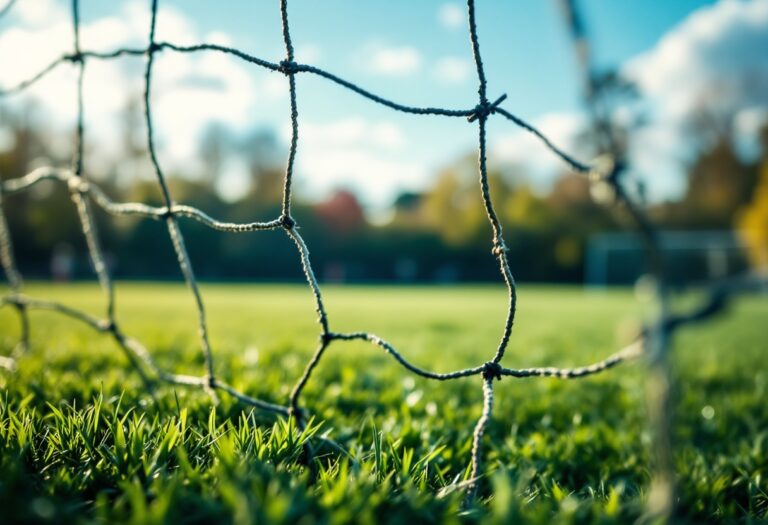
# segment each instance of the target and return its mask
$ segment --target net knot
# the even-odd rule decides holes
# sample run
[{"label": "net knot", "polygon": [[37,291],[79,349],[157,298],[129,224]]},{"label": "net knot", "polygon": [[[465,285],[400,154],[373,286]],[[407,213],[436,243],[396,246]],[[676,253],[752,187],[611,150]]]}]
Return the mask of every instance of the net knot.
[{"label": "net knot", "polygon": [[493,255],[497,256],[501,256],[509,250],[505,243],[504,243],[503,239],[495,239],[493,247],[491,251]]},{"label": "net knot", "polygon": [[102,331],[107,332],[115,332],[117,328],[116,322],[112,319],[104,319],[99,322],[99,327]]},{"label": "net knot", "polygon": [[82,64],[84,61],[84,55],[80,52],[77,52],[67,55],[64,56],[64,59],[72,63],[77,63]]},{"label": "net knot", "polygon": [[75,193],[88,193],[89,189],[88,183],[79,176],[74,175],[67,180],[67,184],[70,192]]},{"label": "net knot", "polygon": [[20,310],[26,307],[26,304],[21,296],[17,294],[12,294],[14,295],[9,295],[5,297],[5,302],[12,305]]},{"label": "net knot", "polygon": [[299,65],[294,61],[285,59],[287,60],[282,60],[279,64],[279,71],[285,75],[293,75],[299,71]]},{"label": "net knot", "polygon": [[149,44],[149,45],[147,49],[147,54],[153,54],[162,50],[163,49],[163,45],[155,42],[154,41]]},{"label": "net knot", "polygon": [[500,380],[502,377],[502,372],[503,368],[500,364],[494,361],[489,361],[484,364],[482,374],[483,378],[487,380],[491,380],[495,379]]},{"label": "net knot", "polygon": [[282,215],[280,218],[280,223],[285,229],[289,230],[295,227],[296,223],[294,219],[289,215]]},{"label": "net knot", "polygon": [[288,416],[293,418],[297,421],[301,421],[305,420],[306,415],[303,409],[302,409],[297,406],[288,406]]},{"label": "net knot", "polygon": [[616,198],[620,174],[624,168],[624,164],[612,155],[605,154],[600,156],[593,161],[589,174],[590,188],[590,193],[593,199],[597,202],[605,204],[610,204],[614,202]]},{"label": "net knot", "polygon": [[604,154],[593,160],[589,175],[590,181],[595,182],[604,181],[612,184],[616,182],[620,174],[624,168],[624,163],[620,160],[610,154]]},{"label": "net knot", "polygon": [[507,94],[502,94],[497,100],[490,104],[487,100],[485,100],[478,104],[474,109],[472,114],[466,119],[470,122],[473,122],[478,119],[485,119],[496,111],[497,107],[507,98]]}]

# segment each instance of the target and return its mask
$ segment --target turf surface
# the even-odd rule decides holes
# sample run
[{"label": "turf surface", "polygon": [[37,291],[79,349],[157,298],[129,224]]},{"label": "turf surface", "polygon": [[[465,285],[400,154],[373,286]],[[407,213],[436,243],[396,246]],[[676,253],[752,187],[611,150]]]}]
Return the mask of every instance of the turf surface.
[{"label": "turf surface", "polygon": [[[219,523],[388,523],[435,522],[626,523],[640,517],[650,479],[649,438],[645,428],[644,373],[640,362],[622,366],[595,377],[577,380],[506,378],[497,383],[494,417],[484,439],[484,478],[478,502],[462,507],[463,494],[444,488],[466,475],[472,428],[482,408],[479,377],[441,383],[414,378],[377,347],[359,342],[334,342],[306,389],[302,404],[315,416],[311,428],[302,435],[286,422],[243,406],[223,394],[215,409],[205,393],[177,387],[161,386],[152,399],[111,338],[54,313],[34,312],[32,346],[14,373],[0,372],[0,522]],[[719,320],[681,332],[674,343],[676,465],[680,476],[679,519],[684,522],[761,523],[768,519],[768,408],[766,390],[768,379],[768,301],[765,296],[741,299]],[[502,287],[326,287],[325,298],[333,331],[367,330],[386,338],[415,363],[440,372],[481,363],[491,357],[501,334],[506,299]],[[305,286],[203,285],[217,370],[223,379],[246,393],[282,404],[316,344],[318,333],[311,296]],[[600,359],[628,341],[639,319],[653,311],[626,291],[591,293],[575,288],[522,286],[519,312],[505,364],[511,367],[580,365]],[[181,285],[118,283],[118,317],[125,332],[143,341],[164,368],[178,372],[203,373],[191,296]],[[29,295],[55,299],[99,315],[105,302],[95,285],[30,285]],[[313,473],[301,462],[303,443],[313,434],[327,433],[346,448],[346,455],[319,446]],[[16,315],[7,307],[0,311],[0,353],[9,355],[19,335]]]}]

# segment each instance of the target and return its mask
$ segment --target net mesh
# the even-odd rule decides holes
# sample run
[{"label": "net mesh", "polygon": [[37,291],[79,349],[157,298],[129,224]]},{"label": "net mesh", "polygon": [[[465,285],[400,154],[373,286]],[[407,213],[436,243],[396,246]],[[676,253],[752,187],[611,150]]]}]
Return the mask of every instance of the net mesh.
[{"label": "net mesh", "polygon": [[[409,106],[389,100],[321,68],[295,61],[290,29],[287,0],[279,0],[285,59],[276,64],[230,47],[206,43],[184,46],[155,39],[159,0],[151,0],[151,14],[146,48],[119,48],[107,53],[81,49],[79,1],[72,0],[73,51],[58,58],[35,75],[13,87],[0,90],[0,97],[21,92],[63,64],[70,63],[77,69],[77,118],[74,156],[71,168],[41,167],[22,177],[3,181],[0,190],[0,262],[11,289],[0,302],[17,310],[22,334],[15,353],[24,352],[30,341],[29,309],[51,310],[85,323],[97,331],[111,336],[149,387],[159,382],[205,389],[211,394],[222,391],[248,405],[294,419],[299,427],[305,427],[308,415],[300,406],[302,393],[327,349],[336,342],[363,340],[380,348],[406,370],[421,377],[441,381],[476,376],[482,381],[482,413],[474,427],[468,478],[457,485],[474,495],[481,475],[481,452],[484,432],[491,419],[494,395],[494,381],[502,378],[550,377],[573,379],[598,373],[647,353],[652,372],[663,386],[669,383],[666,363],[669,334],[682,325],[707,318],[721,310],[731,293],[755,287],[753,277],[713,285],[703,304],[685,313],[670,312],[654,228],[639,205],[635,204],[622,184],[623,156],[606,123],[607,116],[593,110],[593,127],[599,132],[604,156],[591,164],[579,161],[553,144],[542,132],[502,107],[506,94],[490,99],[479,43],[474,0],[466,2],[469,38],[477,75],[477,106],[466,109]],[[297,77],[303,74],[316,75],[383,106],[405,113],[466,119],[478,129],[478,157],[477,170],[482,201],[492,230],[491,247],[508,294],[506,317],[497,346],[488,360],[470,368],[440,373],[417,366],[386,340],[370,332],[334,332],[325,307],[321,288],[313,270],[309,250],[291,213],[294,168],[299,139]],[[504,118],[535,136],[572,170],[589,176],[593,184],[610,189],[614,202],[627,210],[645,240],[659,288],[659,316],[642,329],[636,341],[601,361],[579,368],[506,368],[501,363],[512,334],[517,303],[516,284],[509,263],[508,253],[488,182],[486,126],[490,118]],[[175,202],[157,154],[152,113],[152,83],[156,55],[162,52],[191,53],[211,52],[228,54],[286,77],[290,98],[291,137],[284,179],[281,216],[265,222],[236,223],[219,221],[200,209]],[[306,281],[314,299],[320,335],[318,346],[291,391],[285,404],[277,404],[250,396],[225,383],[216,375],[205,307],[178,220],[191,219],[217,231],[241,233],[280,229],[294,242]],[[93,205],[112,215],[134,216],[164,221],[182,274],[196,306],[200,344],[205,364],[205,374],[198,376],[175,374],[162,369],[155,363],[149,350],[138,340],[124,333],[115,312],[115,292],[92,212]],[[129,55],[145,57],[143,100],[147,147],[164,205],[114,201],[85,175],[83,148],[85,127],[83,81],[88,60],[114,60]],[[95,274],[107,300],[104,314],[100,318],[55,301],[32,297],[25,293],[22,277],[15,261],[9,229],[2,208],[3,199],[28,190],[46,179],[66,185],[76,208]],[[667,395],[665,390],[651,416],[656,438],[656,448],[664,493],[670,498],[671,461],[668,444]],[[598,108],[599,89],[591,79],[586,32],[571,1],[561,0],[585,77],[590,107]],[[14,368],[14,357],[2,357],[0,366]],[[12,0],[0,12],[0,16],[11,10]]]}]

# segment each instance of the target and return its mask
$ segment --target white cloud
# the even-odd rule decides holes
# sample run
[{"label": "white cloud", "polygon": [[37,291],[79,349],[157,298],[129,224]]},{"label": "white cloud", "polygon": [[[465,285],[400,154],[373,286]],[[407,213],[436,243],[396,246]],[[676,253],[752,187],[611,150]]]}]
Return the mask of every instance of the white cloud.
[{"label": "white cloud", "polygon": [[[682,164],[692,152],[690,120],[703,105],[717,113],[733,115],[733,130],[740,150],[748,153],[756,148],[754,141],[756,132],[768,116],[768,27],[768,1],[723,0],[715,5],[699,9],[663,36],[653,48],[626,63],[623,69],[625,75],[636,82],[649,112],[649,124],[635,131],[631,136],[630,163],[634,173],[647,181],[648,196],[652,199],[667,198],[684,190],[685,179],[682,175]],[[522,130],[499,138],[493,144],[492,152],[497,160],[522,166],[539,184],[546,183],[561,169],[562,163],[534,137]],[[533,124],[557,145],[567,152],[578,154],[576,135],[588,122],[578,114],[559,113],[545,115],[534,120]],[[626,106],[618,117],[626,119],[632,108]]]},{"label": "white cloud", "polygon": [[[342,145],[348,145],[362,142],[365,138],[368,126],[365,120],[358,117],[354,117],[322,124],[304,121],[300,123],[300,133],[303,142],[307,142],[322,147]],[[289,139],[290,135],[285,131],[284,138]]]},{"label": "white cloud", "polygon": [[661,39],[653,49],[630,61],[625,68],[626,75],[638,82],[644,94],[655,98],[665,113],[672,117],[685,115],[709,97],[726,98],[729,103],[744,104],[765,103],[768,99],[768,51],[768,2],[760,0],[745,1],[737,0],[724,0],[712,6],[699,9]]},{"label": "white cloud", "polygon": [[[46,28],[44,33],[36,28],[29,28],[13,27],[0,33],[0,62],[4,65],[0,71],[3,86],[13,86],[35,74],[64,53],[72,51],[72,35],[71,24],[63,21]],[[44,34],[46,39],[41,40]]]},{"label": "white cloud", "polygon": [[760,152],[760,145],[759,134],[763,125],[768,121],[768,106],[743,109],[737,114],[734,122],[737,139],[737,145],[741,154],[746,157],[752,159]]},{"label": "white cloud", "polygon": [[213,32],[209,33],[205,36],[204,41],[208,43],[214,44],[227,47],[233,47],[233,42],[231,38],[226,33],[218,31]]},{"label": "white cloud", "polygon": [[[301,121],[299,132],[303,142],[321,148],[341,146],[360,146],[368,148],[377,148],[385,150],[399,150],[405,146],[405,137],[400,127],[391,122],[385,121],[373,122],[360,117],[352,117],[324,123],[308,121]],[[283,138],[287,140],[290,138],[290,127],[284,127],[283,132]]]},{"label": "white cloud", "polygon": [[[197,35],[192,23],[183,13],[175,9],[161,5],[159,9],[156,24],[155,41],[168,41],[183,45],[193,44]],[[151,18],[148,2],[132,0],[123,7],[123,15],[119,19],[124,20],[133,33],[141,36],[142,41],[146,42],[148,38],[148,31]]]},{"label": "white cloud", "polygon": [[401,149],[405,144],[405,138],[400,128],[392,123],[383,122],[374,125],[371,130],[373,142],[377,145],[386,149],[395,150]]},{"label": "white cloud", "polygon": [[61,3],[54,0],[37,0],[33,1],[20,1],[13,8],[12,12],[22,22],[26,25],[35,27],[47,24],[50,20],[55,19],[70,22],[72,16],[70,12],[62,7]]},{"label": "white cloud", "polygon": [[[525,130],[519,129],[513,133],[500,136],[491,143],[491,152],[494,160],[504,164],[510,164],[524,168],[535,185],[544,186],[553,180],[553,176],[562,172],[564,166],[561,160],[552,153],[540,140]],[[558,147],[567,152],[573,152],[576,146],[577,136],[584,128],[587,122],[583,115],[575,113],[550,113],[534,120],[532,124],[538,129]]]},{"label": "white cloud", "polygon": [[370,62],[370,68],[372,72],[383,75],[399,76],[411,74],[419,68],[422,62],[421,54],[414,48],[409,46],[403,46],[399,47],[382,47],[374,50]]},{"label": "white cloud", "polygon": [[235,201],[248,191],[251,188],[252,178],[249,167],[242,157],[234,157],[226,160],[221,170],[222,176],[216,180],[216,189],[218,194],[226,200]]},{"label": "white cloud", "polygon": [[405,188],[413,188],[426,178],[427,171],[422,163],[381,154],[364,148],[344,146],[322,149],[304,146],[299,155],[301,187],[304,193],[315,197],[327,193],[330,188],[339,187],[350,188],[363,197],[366,204],[380,208],[389,204],[399,191]]},{"label": "white cloud", "polygon": [[267,75],[261,83],[260,87],[263,95],[266,100],[273,101],[285,98],[288,96],[289,84],[287,78],[281,73],[274,72]]},{"label": "white cloud", "polygon": [[461,27],[464,25],[466,16],[463,9],[457,3],[447,3],[440,6],[437,15],[439,21],[442,26],[449,29],[456,29]]},{"label": "white cloud", "polygon": [[296,62],[307,64],[316,64],[321,59],[322,53],[320,46],[316,44],[305,44],[296,48],[295,53]]},{"label": "white cloud", "polygon": [[435,68],[435,75],[442,81],[448,83],[462,83],[467,80],[472,69],[469,61],[463,58],[454,56],[441,57],[436,63]]},{"label": "white cloud", "polygon": [[0,127],[0,153],[4,153],[9,151],[13,149],[16,145],[15,136],[8,128],[4,127]]},{"label": "white cloud", "polygon": [[[362,195],[367,204],[380,208],[387,205],[401,188],[412,188],[424,180],[428,170],[420,161],[405,158],[404,152],[406,140],[400,127],[388,121],[373,122],[359,117],[353,117],[324,123],[301,121],[299,131],[301,139],[297,160],[302,191],[314,198],[323,197],[331,188],[346,187],[355,190]],[[287,140],[290,135],[290,127],[283,129],[283,138]]]},{"label": "white cloud", "polygon": [[630,165],[634,173],[646,182],[646,189],[647,195],[652,201],[681,195],[685,189],[685,181],[681,171],[681,162],[685,155],[685,138],[681,136],[681,131],[673,126],[665,125],[654,125],[643,129],[633,135],[630,154]]},{"label": "white cloud", "polygon": [[110,50],[122,45],[129,43],[133,40],[138,40],[138,34],[122,19],[114,17],[110,17],[97,20],[92,23],[85,25],[81,30],[81,46],[83,49],[100,50]]},{"label": "white cloud", "polygon": [[716,4],[699,9],[670,31],[649,51],[628,62],[624,68],[624,74],[637,83],[644,98],[649,102],[650,124],[633,135],[632,163],[639,171],[654,177],[649,185],[656,197],[682,190],[683,182],[680,171],[680,162],[687,157],[692,148],[690,130],[691,119],[703,108],[717,115],[732,115],[736,141],[748,144],[768,112],[768,3],[762,0],[724,0]]},{"label": "white cloud", "polygon": [[[219,122],[241,131],[250,125],[249,115],[258,103],[283,97],[288,89],[283,75],[264,75],[264,80],[258,82],[250,73],[250,69],[236,58],[218,53],[181,53],[163,52],[156,57],[153,79],[153,117],[161,159],[167,170],[187,170],[197,153],[197,147],[205,127],[212,122]],[[72,51],[72,29],[69,13],[54,8],[48,1],[30,2],[19,2],[19,6],[36,6],[12,11],[17,25],[0,34],[0,86],[11,86],[33,75],[62,54]],[[86,67],[84,90],[87,143],[96,156],[120,155],[122,116],[129,97],[139,98],[143,90],[143,58],[122,57],[114,60],[88,60]],[[150,17],[146,2],[133,1],[122,5],[114,15],[83,23],[81,27],[82,48],[101,51],[146,45]],[[70,64],[64,64],[14,101],[34,99],[40,104],[50,135],[72,137],[66,132],[72,127],[76,108],[76,69]],[[230,45],[230,40],[224,33],[212,33],[202,38],[184,14],[171,8],[161,7],[158,14],[157,39],[182,44],[196,43],[205,40]],[[98,167],[98,157],[89,166]]]}]

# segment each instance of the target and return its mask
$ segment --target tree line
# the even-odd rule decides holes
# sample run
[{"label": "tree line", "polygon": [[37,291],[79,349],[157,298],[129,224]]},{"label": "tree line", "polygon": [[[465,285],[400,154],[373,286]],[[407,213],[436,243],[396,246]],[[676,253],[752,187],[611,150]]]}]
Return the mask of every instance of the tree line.
[{"label": "tree line", "polygon": [[[341,188],[322,201],[297,200],[293,213],[309,246],[318,278],[328,281],[374,282],[378,281],[437,282],[498,280],[498,270],[491,249],[491,234],[477,185],[476,154],[472,151],[439,172],[424,192],[402,192],[392,204],[391,218],[383,224],[370,222],[355,194]],[[581,175],[563,172],[545,194],[535,190],[521,169],[510,166],[492,166],[489,173],[490,188],[503,226],[515,276],[524,281],[579,282],[583,279],[585,246],[591,234],[624,229],[621,214],[593,200],[588,179]],[[742,229],[754,265],[768,263],[768,132],[762,131],[760,156],[754,161],[742,161],[728,133],[716,135],[687,163],[688,191],[678,200],[652,204],[651,215],[665,229]],[[222,128],[211,127],[201,145],[204,176],[169,173],[171,190],[177,202],[192,205],[221,220],[240,222],[272,219],[279,215],[283,174],[280,147],[271,132],[258,132],[237,144]],[[92,275],[82,231],[66,187],[52,183],[21,194],[5,197],[3,204],[21,271],[31,277],[87,278]],[[216,232],[193,221],[182,220],[182,227],[196,272],[205,280],[297,280],[302,278],[296,248],[282,231],[240,234]],[[100,236],[113,274],[122,279],[178,279],[179,270],[165,226],[161,221],[109,216],[95,207]],[[114,199],[162,205],[157,183],[151,178],[143,147],[126,139],[126,156],[93,178]],[[3,118],[12,134],[14,147],[0,154],[0,176],[5,179],[23,176],[44,157],[52,165],[67,165],[70,159],[52,149],[38,128],[6,113]],[[250,179],[247,190],[235,199],[226,200],[215,190],[226,156],[238,154],[246,160]],[[131,167],[138,176],[125,177],[126,166]]]}]

